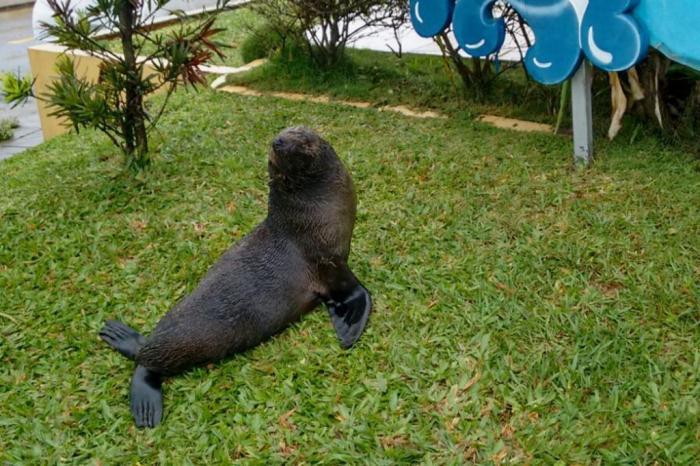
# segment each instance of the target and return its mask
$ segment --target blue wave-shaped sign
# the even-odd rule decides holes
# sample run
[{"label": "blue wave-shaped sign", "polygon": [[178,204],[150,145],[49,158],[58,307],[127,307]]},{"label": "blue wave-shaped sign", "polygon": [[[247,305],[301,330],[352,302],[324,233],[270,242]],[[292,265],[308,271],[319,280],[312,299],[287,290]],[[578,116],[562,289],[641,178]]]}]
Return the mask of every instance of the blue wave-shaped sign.
[{"label": "blue wave-shaped sign", "polygon": [[[646,55],[649,44],[649,35],[633,13],[639,5],[639,0],[510,0],[506,2],[522,16],[534,33],[535,42],[524,58],[526,68],[535,80],[547,84],[559,83],[571,77],[577,70],[584,56],[596,66],[607,71],[620,71],[628,69],[642,60]],[[446,31],[451,25],[460,48],[472,57],[485,57],[498,53],[502,47],[505,39],[505,20],[493,17],[494,0],[410,0],[412,22],[418,34],[424,37],[431,37]],[[698,0],[687,0],[692,3]]]},{"label": "blue wave-shaped sign", "polygon": [[649,33],[651,46],[659,50],[674,60],[700,70],[700,0],[641,0],[638,6],[634,11],[634,15]]}]

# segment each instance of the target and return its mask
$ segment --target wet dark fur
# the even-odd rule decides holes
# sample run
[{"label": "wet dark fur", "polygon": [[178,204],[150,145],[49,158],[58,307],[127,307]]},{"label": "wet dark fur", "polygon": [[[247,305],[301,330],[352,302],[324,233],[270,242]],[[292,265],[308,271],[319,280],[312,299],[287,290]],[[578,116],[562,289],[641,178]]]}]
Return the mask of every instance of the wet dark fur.
[{"label": "wet dark fur", "polygon": [[[355,218],[356,200],[352,180],[330,145],[308,130],[293,129],[287,131],[276,140],[277,147],[273,147],[269,162],[270,188],[268,217],[240,242],[227,251],[209,271],[198,287],[163,317],[136,356],[136,363],[161,374],[174,375],[194,365],[217,360],[252,347],[282,330],[319,304],[320,298],[329,292],[317,266],[322,262],[347,261]],[[275,155],[282,152],[307,154],[303,160]]]},{"label": "wet dark fur", "polygon": [[218,360],[252,347],[282,330],[322,302],[326,302],[342,345],[346,347],[352,345],[364,328],[371,305],[369,295],[346,266],[356,211],[356,197],[351,177],[328,143],[306,128],[291,128],[281,133],[274,141],[269,156],[269,201],[267,218],[242,240],[231,248],[213,265],[197,288],[182,300],[160,320],[152,334],[146,338],[120,322],[109,321],[101,333],[102,338],[125,356],[135,360],[139,364],[132,383],[132,409],[138,425],[153,426],[159,422],[162,408],[160,377],[177,374],[193,366]]}]

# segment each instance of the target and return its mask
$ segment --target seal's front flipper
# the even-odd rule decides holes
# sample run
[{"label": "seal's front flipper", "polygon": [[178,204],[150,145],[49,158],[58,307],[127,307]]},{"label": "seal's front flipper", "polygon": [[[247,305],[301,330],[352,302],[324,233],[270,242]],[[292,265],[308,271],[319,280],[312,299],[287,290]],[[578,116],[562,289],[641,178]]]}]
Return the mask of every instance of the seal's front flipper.
[{"label": "seal's front flipper", "polygon": [[159,424],[161,420],[163,411],[162,384],[162,376],[139,365],[137,366],[132,379],[130,398],[130,408],[137,427],[147,427],[152,428]]},{"label": "seal's front flipper", "polygon": [[145,342],[145,338],[135,330],[124,324],[118,321],[112,320],[106,322],[100,333],[100,338],[117,351],[131,360],[135,360],[136,355]]},{"label": "seal's front flipper", "polygon": [[343,300],[339,302],[329,301],[326,304],[338,337],[343,348],[348,349],[358,340],[365,328],[371,311],[372,306],[371,297],[368,291],[359,282],[356,287],[352,289],[349,295]]},{"label": "seal's front flipper", "polygon": [[327,277],[328,295],[325,300],[333,324],[337,335],[343,348],[350,348],[359,338],[365,329],[372,307],[371,297],[367,289],[360,283],[346,264],[336,265],[324,265],[323,276]]}]

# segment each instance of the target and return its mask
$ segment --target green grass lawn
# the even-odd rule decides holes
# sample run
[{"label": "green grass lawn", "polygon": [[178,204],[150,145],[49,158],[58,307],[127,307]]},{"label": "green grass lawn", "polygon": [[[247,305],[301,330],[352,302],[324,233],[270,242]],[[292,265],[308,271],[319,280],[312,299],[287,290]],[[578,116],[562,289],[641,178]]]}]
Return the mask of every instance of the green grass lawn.
[{"label": "green grass lawn", "polygon": [[[417,109],[434,109],[451,116],[472,118],[482,114],[491,114],[553,124],[556,122],[560,101],[560,86],[545,86],[528,79],[522,67],[510,68],[494,79],[485,98],[479,98],[464,87],[457,75],[448,71],[449,64],[440,56],[408,54],[398,57],[392,53],[348,48],[346,59],[330,69],[321,69],[297,49],[289,47],[281,51],[274,51],[268,64],[246,73],[229,75],[229,83],[243,85],[264,91],[283,91],[330,95],[335,98],[370,102],[376,106],[393,105],[405,105]],[[247,6],[220,13],[215,24],[224,31],[216,35],[216,42],[222,45],[223,58],[215,57],[212,64],[238,67],[245,64],[241,51],[245,41],[255,29],[265,24],[265,20]],[[610,93],[606,74],[598,72],[594,83],[594,103],[596,132],[602,137],[606,134],[610,120]],[[627,140],[637,138],[639,134],[656,130],[629,117],[624,121],[625,127],[619,137]],[[112,50],[121,51],[121,45],[116,39],[106,42]],[[572,122],[566,112],[562,131],[567,132]],[[168,26],[152,34],[165,34],[176,26]],[[148,52],[151,47],[145,46],[144,53]]]},{"label": "green grass lawn", "polygon": [[462,114],[476,116],[482,113],[493,113],[548,122],[554,121],[556,106],[559,100],[558,87],[547,87],[532,83],[528,86],[520,70],[512,69],[496,81],[487,100],[480,101],[464,93],[462,85],[458,78],[446,72],[446,65],[441,57],[434,56],[407,54],[398,59],[393,53],[350,49],[347,53],[347,61],[327,70],[320,69],[302,55],[287,51],[274,57],[267,65],[241,75],[229,75],[229,82],[264,90],[277,90],[329,95],[341,99],[369,101],[377,105],[408,105],[412,107],[434,109],[451,115]]},{"label": "green grass lawn", "polygon": [[[446,72],[448,66],[442,57],[408,54],[400,58],[389,52],[348,49],[346,60],[331,69],[321,70],[297,50],[284,50],[272,54],[270,63],[251,72],[229,77],[230,82],[265,90],[304,92],[312,94],[327,94],[340,99],[369,101],[377,105],[407,105],[417,108],[431,108],[450,114],[467,114],[473,116],[483,113],[491,113],[551,123],[555,121],[559,103],[559,87],[542,85],[527,80],[522,68],[511,69],[495,80],[486,100],[476,98],[465,91],[457,76]],[[214,57],[213,63],[237,67],[245,64],[240,52],[245,39],[266,21],[246,6],[220,13],[215,26],[224,30],[215,36],[216,42],[222,45],[223,58]],[[609,112],[609,101],[604,76],[601,77],[597,101],[602,112]],[[105,42],[111,50],[120,51],[122,46],[118,40],[112,39]],[[177,26],[167,26],[151,34],[166,34]],[[148,53],[152,48],[147,44],[142,53]]]},{"label": "green grass lawn", "polygon": [[[90,132],[60,137],[0,164],[0,462],[11,464],[209,464],[239,459],[249,464],[312,463],[541,464],[688,464],[700,461],[700,216],[700,164],[689,156],[643,136],[635,142],[599,143],[599,161],[588,172],[572,171],[568,138],[500,131],[464,118],[417,120],[374,111],[205,92],[198,94],[177,93],[162,123],[160,156],[143,182],[121,176],[120,159],[104,138]],[[350,264],[373,294],[376,307],[365,335],[352,351],[341,351],[325,311],[314,312],[283,334],[249,352],[166,382],[164,423],[152,431],[135,430],[128,408],[128,387],[133,365],[101,342],[96,334],[106,318],[118,318],[148,333],[176,300],[192,289],[217,257],[266,215],[266,145],[280,129],[296,123],[315,127],[332,142],[354,176],[360,203]]]}]

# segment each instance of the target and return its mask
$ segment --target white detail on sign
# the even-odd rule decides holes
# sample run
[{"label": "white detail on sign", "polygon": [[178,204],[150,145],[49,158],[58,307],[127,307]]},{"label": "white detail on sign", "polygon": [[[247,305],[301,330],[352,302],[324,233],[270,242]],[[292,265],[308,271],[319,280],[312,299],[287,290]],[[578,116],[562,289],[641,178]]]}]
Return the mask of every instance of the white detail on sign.
[{"label": "white detail on sign", "polygon": [[477,49],[483,46],[486,42],[485,38],[479,41],[479,42],[471,44],[464,44],[464,47],[468,49]]},{"label": "white detail on sign", "polygon": [[536,56],[533,60],[534,64],[538,67],[542,69],[547,69],[551,67],[552,66],[552,62],[540,62]]},{"label": "white detail on sign", "polygon": [[591,26],[588,31],[588,44],[592,54],[599,62],[605,65],[612,63],[613,59],[613,54],[604,50],[599,47],[595,41],[594,34],[594,28]]},{"label": "white detail on sign", "polygon": [[416,19],[421,23],[424,23],[424,21],[421,16],[420,13],[419,9],[420,7],[420,1],[417,1],[415,5],[415,9],[414,10]]}]

